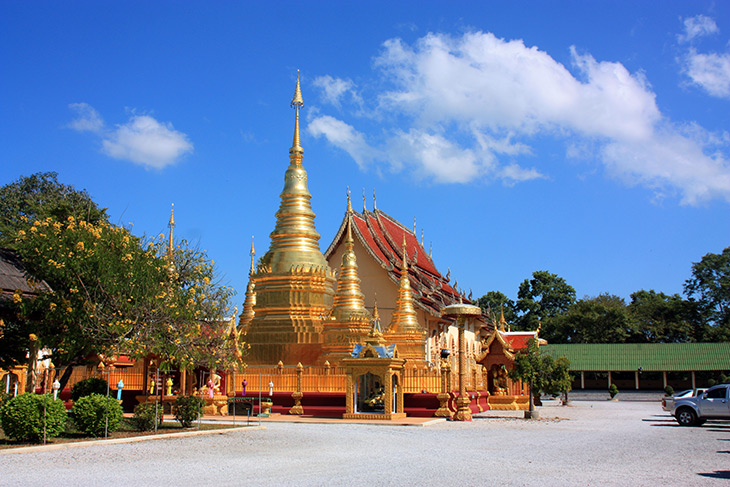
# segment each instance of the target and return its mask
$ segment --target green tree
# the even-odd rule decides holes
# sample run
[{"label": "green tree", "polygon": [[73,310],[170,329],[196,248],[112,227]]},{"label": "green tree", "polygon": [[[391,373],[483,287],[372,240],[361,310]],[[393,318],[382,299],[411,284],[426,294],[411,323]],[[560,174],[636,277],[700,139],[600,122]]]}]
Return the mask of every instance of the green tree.
[{"label": "green tree", "polygon": [[26,229],[28,222],[43,221],[47,216],[59,221],[65,221],[70,216],[77,220],[82,220],[92,223],[108,220],[106,209],[100,208],[84,190],[80,191],[68,185],[63,184],[58,181],[56,172],[35,173],[28,177],[21,177],[16,181],[0,188],[0,246],[11,247],[16,232],[21,229]]},{"label": "green tree", "polygon": [[42,349],[50,351],[63,387],[75,366],[101,355],[128,353],[138,358],[151,353],[158,356],[164,365],[224,367],[236,361],[240,355],[229,337],[230,323],[225,320],[233,290],[218,283],[213,264],[204,253],[182,241],[169,256],[163,238],[151,241],[132,235],[127,229],[109,224],[105,210],[98,207],[87,193],[58,182],[56,173],[39,173],[0,188],[0,239],[17,252],[29,274],[48,283],[52,290],[31,300],[19,294],[0,303],[0,362],[6,366],[18,363],[27,352]]},{"label": "green tree", "polygon": [[709,253],[702,257],[701,261],[692,264],[692,277],[685,282],[684,289],[686,296],[696,303],[702,318],[710,325],[709,332],[709,338],[716,341],[730,341],[730,247],[726,247],[720,254]]},{"label": "green tree", "polygon": [[695,317],[695,308],[694,304],[685,300],[678,294],[669,295],[659,292],[641,290],[631,294],[631,301],[628,306],[628,310],[634,325],[634,331],[631,341],[654,343],[692,342],[702,341],[706,333],[704,323]]},{"label": "green tree", "polygon": [[535,339],[529,339],[527,347],[516,353],[512,370],[509,373],[509,377],[513,380],[520,380],[524,383],[527,383],[529,388],[529,410],[525,415],[526,418],[533,418],[537,417],[535,410],[534,396],[533,391],[538,391],[542,389],[542,376],[541,372],[544,365],[541,357],[538,344]]},{"label": "green tree", "polygon": [[541,336],[552,343],[624,343],[632,336],[633,324],[623,298],[608,294],[604,294],[591,298],[587,297],[578,301],[565,313],[549,322],[549,326],[544,327]]},{"label": "green tree", "polygon": [[543,332],[550,329],[550,322],[556,317],[566,312],[576,300],[576,294],[574,288],[568,284],[563,278],[546,271],[537,271],[532,274],[532,279],[526,279],[519,286],[516,310],[521,313],[517,321],[520,330],[536,330],[542,322]]},{"label": "green tree", "polygon": [[481,308],[484,315],[488,317],[491,322],[498,322],[500,318],[500,312],[503,311],[505,319],[507,323],[514,323],[516,318],[515,303],[499,291],[490,291],[478,299],[476,304]]}]

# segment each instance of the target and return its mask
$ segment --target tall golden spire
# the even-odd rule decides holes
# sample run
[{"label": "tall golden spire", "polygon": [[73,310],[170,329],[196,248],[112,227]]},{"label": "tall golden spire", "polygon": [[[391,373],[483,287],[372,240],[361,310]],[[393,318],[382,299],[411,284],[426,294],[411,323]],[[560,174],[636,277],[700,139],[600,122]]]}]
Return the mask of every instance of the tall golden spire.
[{"label": "tall golden spire", "polygon": [[280,197],[282,202],[276,215],[277,220],[275,229],[271,234],[271,247],[262,259],[262,264],[271,272],[289,272],[293,267],[300,266],[324,271],[327,267],[327,263],[319,247],[320,234],[315,229],[314,221],[315,215],[311,208],[311,195],[308,190],[306,169],[302,166],[303,151],[300,145],[299,132],[299,109],[303,104],[298,74],[295,94],[291,104],[296,110],[294,142],[289,152],[290,164],[285,174],[285,185]]},{"label": "tall golden spire", "polygon": [[337,281],[337,289],[334,297],[332,315],[337,321],[342,322],[352,321],[355,315],[366,316],[369,322],[371,314],[366,310],[364,302],[364,295],[361,290],[357,264],[352,233],[352,218],[353,212],[351,204],[350,193],[348,188],[347,197],[347,229],[345,241],[345,249],[342,256],[340,271]]},{"label": "tall golden spire", "polygon": [[251,258],[250,271],[250,275],[253,275],[255,272],[255,254],[256,256],[254,245],[254,236],[252,236],[252,240],[250,254]]},{"label": "tall golden spire", "polygon": [[300,87],[299,70],[297,72],[297,79],[294,97],[292,98],[291,106],[295,108],[296,112],[295,124],[295,128],[293,140],[293,144],[290,150],[290,154],[303,154],[303,150],[300,144],[299,121],[299,109],[304,105]]},{"label": "tall golden spire", "polygon": [[324,322],[323,337],[323,358],[330,361],[347,357],[355,345],[362,344],[367,337],[372,318],[370,312],[365,308],[364,295],[361,289],[352,233],[353,213],[349,188],[347,192],[347,204],[346,221],[347,229],[339,275],[337,279],[337,288],[333,301],[333,305],[329,320]]},{"label": "tall golden spire", "polygon": [[251,322],[255,315],[254,308],[256,304],[256,298],[254,277],[255,271],[255,266],[254,262],[255,258],[254,237],[252,236],[251,250],[250,251],[251,261],[249,278],[242,312],[239,318],[239,333],[246,333]]},{"label": "tall golden spire", "polygon": [[174,213],[174,202],[171,208],[171,213],[169,221],[168,226],[170,230],[169,237],[167,252],[170,259],[172,258],[174,249],[173,240],[173,230],[175,226]]},{"label": "tall golden spire", "polygon": [[499,327],[499,331],[504,332],[506,331],[505,327],[506,323],[505,316],[504,317],[503,307],[501,303],[500,305],[500,314]]},{"label": "tall golden spire", "polygon": [[405,232],[403,236],[402,259],[402,264],[399,289],[395,309],[392,315],[392,320],[388,330],[389,333],[422,333],[422,326],[418,323],[416,312],[413,303],[413,297],[410,282],[408,267],[408,261]]},{"label": "tall golden spire", "polygon": [[417,361],[425,361],[425,354],[424,341],[426,333],[422,326],[418,323],[417,315],[414,306],[408,270],[408,261],[405,230],[403,236],[402,261],[400,283],[395,308],[386,336],[387,342],[396,344],[400,353],[401,358]]}]

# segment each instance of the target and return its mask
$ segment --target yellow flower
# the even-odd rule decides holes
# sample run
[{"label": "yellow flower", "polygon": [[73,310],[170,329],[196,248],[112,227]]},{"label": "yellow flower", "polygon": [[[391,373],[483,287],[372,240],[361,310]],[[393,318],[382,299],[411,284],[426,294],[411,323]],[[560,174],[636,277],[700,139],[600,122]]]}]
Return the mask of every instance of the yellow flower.
[{"label": "yellow flower", "polygon": [[84,250],[84,243],[81,241],[80,241],[76,244],[76,248],[79,250]]},{"label": "yellow flower", "polygon": [[17,304],[18,303],[22,302],[21,293],[21,291],[20,290],[16,290],[13,295],[13,302]]},{"label": "yellow flower", "polygon": [[23,230],[19,230],[18,233],[19,236],[23,236],[27,233]]},{"label": "yellow flower", "polygon": [[68,218],[67,216],[67,221],[72,222],[76,221],[75,220],[73,216],[69,216]]},{"label": "yellow flower", "polygon": [[50,306],[49,307],[51,311],[54,311],[57,306],[55,303],[50,303]]},{"label": "yellow flower", "polygon": [[69,289],[70,293],[74,294],[78,293],[78,289],[74,287]]},{"label": "yellow flower", "polygon": [[29,337],[30,341],[37,341],[37,336],[35,334],[31,333],[30,335],[29,333]]},{"label": "yellow flower", "polygon": [[73,309],[71,307],[67,307],[66,310],[69,313],[73,312]]},{"label": "yellow flower", "polygon": [[35,226],[31,226],[30,230],[31,232],[35,232],[37,231],[37,227]]}]

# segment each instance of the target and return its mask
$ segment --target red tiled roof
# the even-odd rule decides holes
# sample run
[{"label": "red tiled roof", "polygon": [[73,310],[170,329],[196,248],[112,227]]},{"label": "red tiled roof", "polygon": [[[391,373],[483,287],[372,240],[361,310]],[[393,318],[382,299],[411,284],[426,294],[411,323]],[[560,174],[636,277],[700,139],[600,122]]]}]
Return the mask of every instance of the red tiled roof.
[{"label": "red tiled roof", "polygon": [[[432,259],[419,242],[415,234],[390,216],[377,209],[371,212],[364,209],[362,214],[353,211],[353,233],[360,241],[372,257],[387,270],[392,280],[396,283],[400,279],[403,253],[402,247],[404,236],[406,243],[406,253],[409,265],[409,276],[415,300],[420,307],[437,316],[441,307],[455,302],[459,295],[449,283],[447,278],[441,275],[435,266]],[[327,259],[343,239],[346,228],[346,219],[343,219],[341,226],[325,254]]]}]

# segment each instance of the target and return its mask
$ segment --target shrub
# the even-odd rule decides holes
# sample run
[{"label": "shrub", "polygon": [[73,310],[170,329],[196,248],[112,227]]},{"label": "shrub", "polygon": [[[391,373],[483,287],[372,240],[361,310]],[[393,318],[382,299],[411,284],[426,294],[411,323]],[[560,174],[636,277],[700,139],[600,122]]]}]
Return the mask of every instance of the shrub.
[{"label": "shrub", "polygon": [[611,398],[613,398],[619,393],[619,389],[618,388],[615,384],[611,384],[611,385],[608,390],[609,394],[610,394]]},{"label": "shrub", "polygon": [[707,386],[710,387],[711,387],[717,384],[717,381],[715,379],[711,378],[707,380]]},{"label": "shrub", "polygon": [[176,399],[175,406],[175,419],[181,423],[182,427],[191,427],[193,422],[198,419],[198,415],[202,413],[202,406],[203,402],[201,398],[197,396],[180,396]]},{"label": "shrub", "polygon": [[106,424],[107,406],[108,408],[108,432],[116,431],[120,425],[123,415],[122,407],[116,399],[98,394],[91,394],[80,398],[74,404],[71,414],[74,422],[78,429],[92,436],[100,436],[104,434]]},{"label": "shrub", "polygon": [[157,425],[161,424],[162,416],[162,405],[156,408],[156,403],[146,402],[148,403],[140,403],[134,407],[134,411],[133,422],[136,428],[141,431],[149,431],[155,428],[155,417],[156,415]]},{"label": "shrub", "polygon": [[664,390],[666,396],[672,396],[674,393],[675,392],[672,386],[668,385],[667,385]]},{"label": "shrub", "polygon": [[42,395],[30,393],[26,393],[11,399],[0,408],[0,422],[6,436],[19,441],[38,441],[43,438],[44,424],[44,401],[46,412],[45,425],[47,437],[55,437],[65,430],[67,418],[67,413],[62,400],[53,400],[52,395]]},{"label": "shrub", "polygon": [[71,399],[75,402],[80,398],[92,394],[107,395],[107,381],[99,378],[89,378],[76,383],[71,390]]}]

